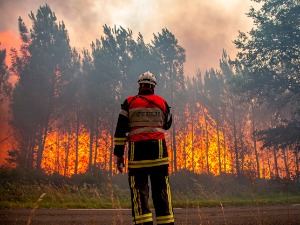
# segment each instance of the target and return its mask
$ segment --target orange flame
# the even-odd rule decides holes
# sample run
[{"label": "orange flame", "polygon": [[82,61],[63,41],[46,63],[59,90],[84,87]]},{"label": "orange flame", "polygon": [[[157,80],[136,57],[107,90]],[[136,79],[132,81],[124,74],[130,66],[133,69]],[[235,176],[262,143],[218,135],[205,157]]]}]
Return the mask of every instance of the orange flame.
[{"label": "orange flame", "polygon": [[[222,173],[236,173],[235,162],[235,155],[232,142],[222,131],[219,131],[219,138],[216,128],[216,123],[211,117],[206,109],[203,108],[192,114],[187,110],[185,127],[181,127],[176,138],[176,150],[177,170],[186,169],[198,173],[211,173],[214,175],[220,175],[220,169]],[[49,174],[56,172],[66,176],[70,176],[74,174],[75,169],[76,147],[76,133],[65,133],[61,131],[57,131],[49,134],[47,139],[43,156],[42,167]],[[105,171],[109,171],[110,165],[111,141],[111,134],[104,129],[99,135],[97,143],[94,141],[92,154],[93,164]],[[82,127],[78,139],[78,173],[83,173],[87,171],[89,164],[90,139],[89,132]],[[269,178],[274,177],[274,158],[271,151],[265,150],[260,150],[260,144],[259,142],[257,148],[259,153],[260,173],[260,177],[265,178]],[[256,171],[256,159],[253,150],[242,156],[241,170],[245,172],[250,171]],[[276,157],[278,165],[280,177],[286,177],[287,173],[282,152],[276,151]],[[291,175],[295,175],[295,159],[291,153],[292,151],[288,150],[285,157],[288,168]],[[251,139],[250,130],[245,130],[245,136],[243,140],[244,145],[251,145]],[[168,146],[171,146],[171,141],[170,133],[167,133],[167,140]],[[171,148],[168,148],[170,156],[173,154]],[[115,165],[113,161],[113,172],[116,173]],[[170,161],[171,166],[174,163]]]}]

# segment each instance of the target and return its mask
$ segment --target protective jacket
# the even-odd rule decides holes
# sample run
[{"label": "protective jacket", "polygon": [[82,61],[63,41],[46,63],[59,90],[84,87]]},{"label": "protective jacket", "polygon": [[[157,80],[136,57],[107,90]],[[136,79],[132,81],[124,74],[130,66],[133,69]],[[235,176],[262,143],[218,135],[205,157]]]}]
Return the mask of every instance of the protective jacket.
[{"label": "protective jacket", "polygon": [[[165,141],[165,130],[169,129],[172,123],[172,116],[170,112],[170,108],[165,100],[159,96],[147,91],[140,91],[138,95],[128,97],[121,106],[121,110],[119,116],[115,134],[114,143],[115,144],[114,153],[117,156],[124,156],[124,147],[127,140],[129,143],[128,164],[128,168],[140,168],[153,166],[168,165],[168,156]],[[138,149],[144,148],[144,151],[135,151],[136,147]]]}]

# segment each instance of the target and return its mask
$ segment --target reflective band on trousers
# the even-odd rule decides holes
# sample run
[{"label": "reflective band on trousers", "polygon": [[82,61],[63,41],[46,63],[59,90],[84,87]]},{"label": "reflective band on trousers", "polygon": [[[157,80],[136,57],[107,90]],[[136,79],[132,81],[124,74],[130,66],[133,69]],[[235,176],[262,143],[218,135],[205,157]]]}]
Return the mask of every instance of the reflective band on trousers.
[{"label": "reflective band on trousers", "polygon": [[145,132],[156,132],[165,133],[165,130],[161,128],[145,127],[144,128],[140,128],[130,131],[128,135],[129,137],[133,135]]},{"label": "reflective band on trousers", "polygon": [[139,215],[138,204],[138,193],[135,187],[135,178],[134,176],[130,176],[130,181],[131,181],[130,183],[133,194],[132,203],[133,201],[133,207],[134,215],[137,216]]},{"label": "reflective band on trousers", "polygon": [[149,214],[138,215],[134,217],[136,218],[133,218],[134,225],[135,224],[140,224],[153,221],[152,214],[153,213],[147,213]]},{"label": "reflective band on trousers", "polygon": [[156,217],[157,224],[165,224],[174,222],[174,216],[172,213],[171,215],[163,216]]}]

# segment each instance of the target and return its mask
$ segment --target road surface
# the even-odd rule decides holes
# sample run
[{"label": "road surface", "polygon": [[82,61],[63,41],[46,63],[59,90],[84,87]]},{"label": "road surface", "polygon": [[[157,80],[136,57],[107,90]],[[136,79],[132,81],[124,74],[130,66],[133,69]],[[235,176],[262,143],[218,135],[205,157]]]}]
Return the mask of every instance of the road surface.
[{"label": "road surface", "polygon": [[[195,208],[174,208],[175,218],[175,225],[244,225],[300,225],[300,204],[295,204],[293,205],[258,206],[233,207]],[[104,209],[23,209],[0,209],[0,224],[4,225],[60,225],[132,225],[131,210],[127,209],[118,209],[116,210]]]}]

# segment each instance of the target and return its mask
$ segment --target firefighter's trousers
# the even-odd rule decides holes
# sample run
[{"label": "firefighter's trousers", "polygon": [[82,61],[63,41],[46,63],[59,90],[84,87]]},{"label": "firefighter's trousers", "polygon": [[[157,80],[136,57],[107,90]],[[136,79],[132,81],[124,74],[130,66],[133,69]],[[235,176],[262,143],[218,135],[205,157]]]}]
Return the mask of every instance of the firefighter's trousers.
[{"label": "firefighter's trousers", "polygon": [[148,203],[149,196],[149,192],[148,177],[150,177],[152,196],[153,203],[155,208],[156,222],[158,224],[174,224],[174,216],[171,201],[171,196],[168,173],[168,168],[167,164],[162,166],[150,167],[146,168],[130,169],[129,172],[129,182],[131,193],[132,208],[133,224],[149,225],[153,224],[153,218]]}]

